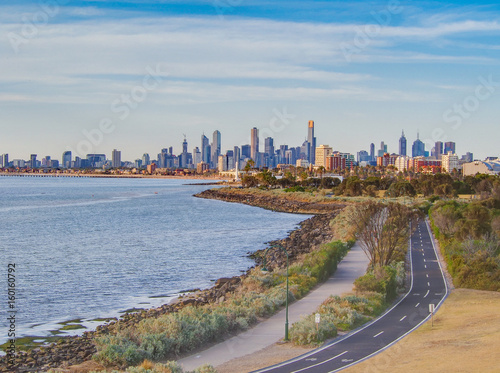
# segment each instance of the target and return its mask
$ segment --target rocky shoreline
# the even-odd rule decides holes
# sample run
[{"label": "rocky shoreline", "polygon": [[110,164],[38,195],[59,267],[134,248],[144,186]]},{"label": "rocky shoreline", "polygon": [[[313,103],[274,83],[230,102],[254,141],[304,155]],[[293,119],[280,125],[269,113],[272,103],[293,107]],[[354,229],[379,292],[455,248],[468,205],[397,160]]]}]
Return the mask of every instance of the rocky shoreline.
[{"label": "rocky shoreline", "polygon": [[244,189],[234,188],[220,188],[216,189],[209,189],[194,196],[207,199],[214,199],[229,202],[239,203],[267,209],[278,212],[282,212],[302,214],[330,214],[346,207],[348,203],[342,203],[335,201],[323,201],[319,202],[313,201],[309,201],[305,199],[289,198],[285,195],[278,197],[264,191],[260,193],[256,190],[250,192]]},{"label": "rocky shoreline", "polygon": [[[136,324],[146,318],[155,318],[167,313],[177,312],[184,307],[192,305],[197,306],[212,303],[219,303],[224,301],[227,294],[235,291],[241,282],[247,276],[248,272],[231,278],[222,278],[216,281],[214,286],[208,289],[182,295],[171,303],[157,308],[126,314],[119,319],[100,326],[95,331],[85,332],[83,336],[71,337],[64,337],[59,342],[37,348],[30,351],[17,353],[14,365],[7,365],[6,357],[0,357],[0,373],[15,372],[41,372],[56,368],[62,372],[73,372],[68,367],[88,362],[97,351],[93,341],[95,337],[112,334],[118,329]],[[305,202],[293,203],[259,197],[249,197],[239,193],[236,197],[218,192],[213,194],[210,190],[202,193],[198,197],[250,204],[278,211],[298,213],[297,210],[310,214],[320,210],[321,213],[303,221],[297,229],[293,231],[284,239],[270,242],[268,244],[279,244],[285,248],[288,253],[290,262],[304,254],[314,250],[324,243],[332,241],[334,237],[330,222],[344,206],[337,204],[319,208],[318,204],[309,204]],[[286,266],[286,256],[282,250],[269,250],[266,259],[266,265],[270,268],[277,268]],[[249,254],[255,261],[257,265],[261,264],[263,252],[260,250]]]}]

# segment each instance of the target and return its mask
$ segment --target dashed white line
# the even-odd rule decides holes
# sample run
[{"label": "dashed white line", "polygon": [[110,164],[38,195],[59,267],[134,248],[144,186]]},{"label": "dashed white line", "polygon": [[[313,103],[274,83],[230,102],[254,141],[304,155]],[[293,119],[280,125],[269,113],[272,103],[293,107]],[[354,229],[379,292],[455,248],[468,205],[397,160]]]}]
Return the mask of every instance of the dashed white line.
[{"label": "dashed white line", "polygon": [[421,304],[419,303],[417,303],[415,307],[416,308]]},{"label": "dashed white line", "polygon": [[427,265],[425,265],[424,266],[427,270]]},{"label": "dashed white line", "polygon": [[430,275],[426,274],[426,277],[429,278],[429,276]]},{"label": "dashed white line", "polygon": [[430,291],[428,290],[424,296],[425,299],[428,295]]},{"label": "dashed white line", "polygon": [[400,319],[400,322],[406,319],[407,316],[404,316],[404,317]]},{"label": "dashed white line", "polygon": [[430,288],[430,282],[427,283]]},{"label": "dashed white line", "polygon": [[373,338],[375,338],[379,336],[385,332],[383,331],[379,333],[374,336]]},{"label": "dashed white line", "polygon": [[304,371],[317,366],[324,364],[337,358],[347,353],[349,351],[344,351],[344,352],[329,359],[315,365],[312,365],[302,369],[296,371],[290,372],[292,373],[296,373]]}]

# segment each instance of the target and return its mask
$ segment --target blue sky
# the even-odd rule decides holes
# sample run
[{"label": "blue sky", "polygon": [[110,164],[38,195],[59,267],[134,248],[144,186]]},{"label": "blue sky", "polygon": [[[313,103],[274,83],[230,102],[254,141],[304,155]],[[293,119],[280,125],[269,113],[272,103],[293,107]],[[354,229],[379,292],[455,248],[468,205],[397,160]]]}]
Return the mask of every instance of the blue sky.
[{"label": "blue sky", "polygon": [[0,7],[0,122],[1,126],[0,153],[9,153],[10,158],[29,158],[30,152],[59,159],[63,151],[70,149],[75,153],[102,152],[110,156],[113,148],[121,149],[125,160],[134,160],[146,152],[155,157],[161,148],[172,146],[178,153],[185,133],[191,150],[199,145],[202,132],[209,137],[215,129],[222,131],[222,149],[248,143],[251,127],[260,128],[262,137],[273,136],[276,144],[300,145],[307,134],[307,120],[315,120],[318,144],[328,144],[337,150],[354,153],[385,140],[390,152],[397,152],[397,141],[403,129],[410,145],[418,136],[429,145],[436,141],[456,141],[459,156],[470,150],[478,158],[500,155],[498,144],[500,115],[500,5],[494,2],[390,1],[288,1],[212,0],[206,1],[89,1],[48,0],[44,1],[4,1]]}]

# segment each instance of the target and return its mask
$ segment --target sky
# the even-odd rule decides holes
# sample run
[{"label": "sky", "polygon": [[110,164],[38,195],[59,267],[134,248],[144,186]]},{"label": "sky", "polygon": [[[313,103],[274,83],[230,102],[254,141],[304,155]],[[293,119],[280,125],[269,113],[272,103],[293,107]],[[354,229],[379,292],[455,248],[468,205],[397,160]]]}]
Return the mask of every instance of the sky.
[{"label": "sky", "polygon": [[314,119],[317,144],[325,144],[343,152],[356,153],[384,140],[389,152],[398,152],[398,140],[404,130],[409,148],[418,135],[429,151],[435,141],[455,141],[458,155],[473,152],[476,159],[500,155],[498,143],[500,132],[500,5],[497,1],[294,1],[258,0],[138,1],[4,0],[0,6],[0,153],[8,153],[10,159],[28,159],[31,153],[59,159],[66,149],[81,157],[91,152],[110,155],[114,148],[122,150],[122,160],[135,160],[148,152],[153,159],[164,148],[172,146],[179,153],[185,135],[190,151],[200,146],[202,133],[211,139],[214,130],[222,132],[222,151],[249,143],[251,127],[259,128],[262,145],[264,137],[273,136],[276,145],[300,146],[307,136],[307,122]]}]

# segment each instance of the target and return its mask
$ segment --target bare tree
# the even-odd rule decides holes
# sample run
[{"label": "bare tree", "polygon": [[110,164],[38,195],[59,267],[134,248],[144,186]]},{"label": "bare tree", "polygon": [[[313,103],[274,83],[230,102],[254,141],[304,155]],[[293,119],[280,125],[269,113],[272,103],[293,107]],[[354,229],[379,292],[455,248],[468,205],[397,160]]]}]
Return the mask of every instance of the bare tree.
[{"label": "bare tree", "polygon": [[391,263],[399,252],[405,252],[412,228],[416,226],[418,214],[406,206],[398,203],[392,203],[386,204],[370,201],[362,204],[358,204],[351,207],[350,216],[349,220],[355,229],[355,235],[361,247],[370,260],[371,266],[383,266]]}]

